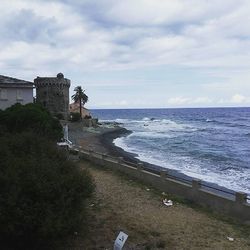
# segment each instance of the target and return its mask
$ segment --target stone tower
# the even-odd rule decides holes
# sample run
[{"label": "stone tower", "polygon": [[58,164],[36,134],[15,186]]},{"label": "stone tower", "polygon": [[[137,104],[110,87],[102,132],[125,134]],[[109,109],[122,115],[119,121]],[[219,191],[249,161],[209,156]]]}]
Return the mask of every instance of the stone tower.
[{"label": "stone tower", "polygon": [[56,77],[38,77],[34,79],[34,83],[36,88],[36,101],[49,110],[53,115],[60,116],[66,119],[68,118],[69,110],[69,94],[70,80],[65,78],[63,74],[62,73],[58,73]]}]

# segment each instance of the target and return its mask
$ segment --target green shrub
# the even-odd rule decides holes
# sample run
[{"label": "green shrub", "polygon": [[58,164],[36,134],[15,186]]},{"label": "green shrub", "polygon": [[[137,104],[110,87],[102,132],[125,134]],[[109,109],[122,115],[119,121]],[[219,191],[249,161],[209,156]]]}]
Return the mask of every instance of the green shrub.
[{"label": "green shrub", "polygon": [[62,113],[57,113],[55,116],[57,119],[62,120],[64,119],[64,117]]},{"label": "green shrub", "polygon": [[31,133],[24,133],[13,136],[9,135],[0,137],[0,158],[1,160],[0,169],[0,243],[1,249],[7,249],[11,247],[14,249],[36,249],[37,245],[72,233],[79,230],[80,226],[84,224],[85,217],[84,208],[86,200],[90,196],[94,189],[94,185],[90,176],[86,171],[81,170],[72,163],[66,160],[64,154],[45,138],[39,138],[35,135]]},{"label": "green shrub", "polygon": [[70,115],[70,119],[73,123],[74,122],[80,121],[81,115],[80,117],[80,113],[75,112],[71,112]]},{"label": "green shrub", "polygon": [[58,119],[52,117],[50,113],[45,109],[41,106],[37,104],[30,104],[22,105],[17,103],[4,111],[0,112],[0,127],[4,127],[7,132],[14,133],[19,133],[23,131],[34,131],[37,135],[49,137],[50,139],[59,140],[62,136],[62,127]]}]

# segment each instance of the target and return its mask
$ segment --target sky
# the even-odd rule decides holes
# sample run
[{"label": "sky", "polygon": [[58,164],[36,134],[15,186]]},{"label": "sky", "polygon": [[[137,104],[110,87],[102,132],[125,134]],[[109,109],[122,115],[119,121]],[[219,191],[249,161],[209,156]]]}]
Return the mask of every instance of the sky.
[{"label": "sky", "polygon": [[86,0],[0,0],[0,74],[30,81],[39,76],[56,76],[58,72],[62,72],[66,78],[71,80],[70,96],[74,93],[74,87],[81,85],[89,97],[88,108],[158,108],[250,106],[250,0]]}]

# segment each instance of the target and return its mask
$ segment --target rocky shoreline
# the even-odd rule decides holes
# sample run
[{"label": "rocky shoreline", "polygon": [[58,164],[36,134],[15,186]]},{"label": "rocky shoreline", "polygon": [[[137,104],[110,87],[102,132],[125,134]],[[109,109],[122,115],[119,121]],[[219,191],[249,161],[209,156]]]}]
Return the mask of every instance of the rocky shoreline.
[{"label": "rocky shoreline", "polygon": [[101,143],[106,149],[108,154],[112,156],[118,157],[122,157],[125,161],[130,162],[133,164],[143,163],[144,169],[148,169],[152,172],[157,172],[157,173],[162,170],[167,170],[169,174],[188,181],[191,181],[191,177],[189,177],[175,170],[168,169],[146,162],[142,161],[135,157],[139,156],[135,153],[128,152],[119,147],[115,146],[114,142],[113,144],[114,139],[121,137],[127,136],[133,132],[121,127],[119,127],[115,130],[105,131],[100,137],[99,139]]},{"label": "rocky shoreline", "polygon": [[69,139],[75,144],[85,149],[92,150],[99,153],[107,154],[111,156],[118,157],[122,157],[125,161],[130,162],[134,164],[142,163],[144,167],[152,172],[158,172],[161,170],[167,170],[169,174],[188,181],[191,181],[191,178],[185,175],[174,170],[163,168],[159,166],[144,162],[136,158],[138,155],[134,153],[128,152],[119,147],[115,146],[113,142],[116,138],[120,137],[127,136],[133,132],[122,127],[115,123],[102,124],[94,128],[90,128],[84,127],[79,123],[69,123]]},{"label": "rocky shoreline", "polygon": [[[176,170],[171,169],[167,169],[147,162],[142,161],[137,158],[138,155],[134,153],[128,152],[116,146],[113,142],[115,138],[127,136],[133,132],[120,126],[116,123],[110,123],[100,124],[99,126],[90,128],[84,127],[79,123],[69,123],[69,137],[73,144],[80,146],[85,149],[92,150],[99,153],[106,154],[116,157],[122,157],[125,161],[130,162],[133,164],[143,163],[143,168],[148,170],[151,172],[159,173],[159,171],[164,170],[175,179],[183,181],[191,184],[193,178],[182,173]],[[217,192],[224,196],[232,197],[230,196],[232,195],[224,193],[224,191],[228,192],[235,192],[233,191],[213,183],[202,181],[208,188],[204,188],[210,190],[209,186]],[[222,190],[222,194],[219,190]]]}]

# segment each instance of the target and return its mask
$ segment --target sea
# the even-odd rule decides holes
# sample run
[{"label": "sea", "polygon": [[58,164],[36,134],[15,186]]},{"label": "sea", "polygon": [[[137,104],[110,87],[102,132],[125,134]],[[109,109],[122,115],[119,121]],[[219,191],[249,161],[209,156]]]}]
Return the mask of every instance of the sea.
[{"label": "sea", "polygon": [[187,176],[197,178],[210,183],[213,183],[231,190],[245,192],[250,196],[250,108],[183,108],[178,109],[107,109],[91,110],[93,116],[98,117],[100,122],[115,122],[132,132],[130,135],[118,138],[114,140],[114,144],[128,152],[136,154],[138,159],[164,168],[174,170]]}]

